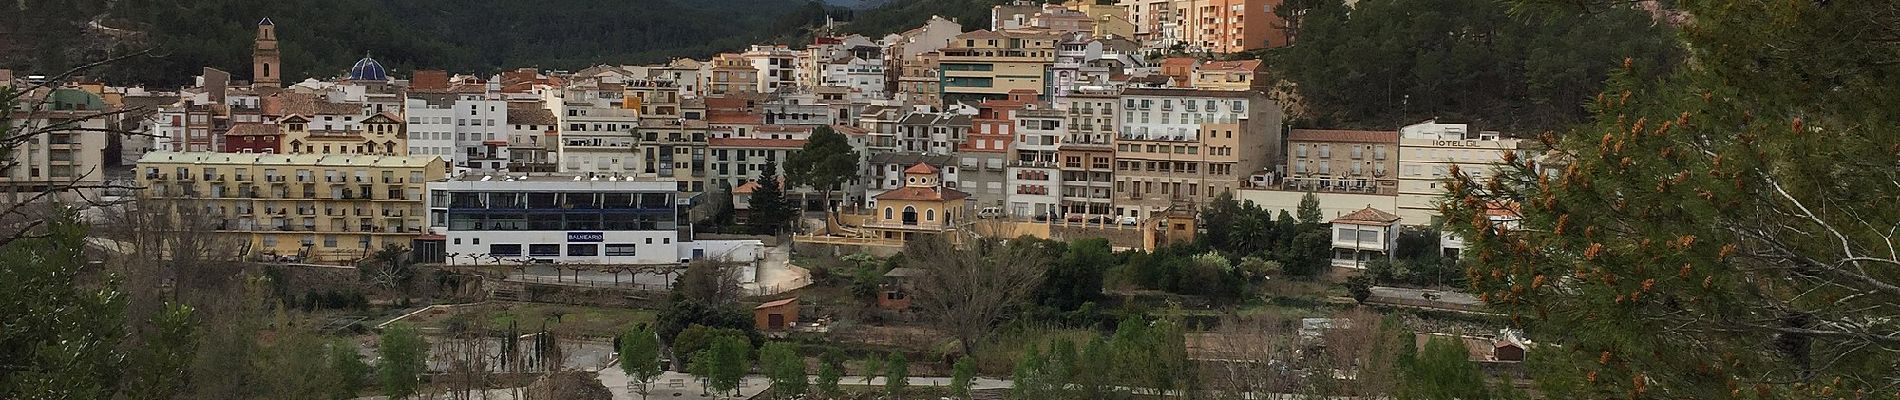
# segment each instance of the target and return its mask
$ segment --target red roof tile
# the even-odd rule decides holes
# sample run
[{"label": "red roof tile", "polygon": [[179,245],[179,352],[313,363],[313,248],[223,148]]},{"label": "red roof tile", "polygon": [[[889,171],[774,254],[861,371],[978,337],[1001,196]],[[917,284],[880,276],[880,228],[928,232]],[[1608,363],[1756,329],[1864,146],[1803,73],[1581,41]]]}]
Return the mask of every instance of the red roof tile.
[{"label": "red roof tile", "polygon": [[954,189],[942,188],[908,187],[904,187],[879,194],[875,198],[879,200],[937,201],[949,201],[967,198],[968,194]]},{"label": "red roof tile", "polygon": [[716,124],[764,124],[764,117],[759,114],[723,112],[710,112],[708,116],[708,122]]},{"label": "red roof tile", "polygon": [[268,125],[257,123],[237,123],[232,125],[225,135],[230,136],[255,136],[276,135],[280,133],[277,125]]},{"label": "red roof tile", "polygon": [[1363,209],[1335,219],[1329,222],[1337,224],[1380,225],[1389,224],[1400,220],[1399,216],[1373,208],[1369,206]]},{"label": "red roof tile", "polygon": [[937,168],[926,163],[921,163],[921,162],[908,168],[904,172],[907,174],[934,174],[938,172]]},{"label": "red roof tile", "polygon": [[1202,64],[1200,68],[1203,71],[1251,72],[1257,70],[1261,64],[1261,60],[1238,60],[1236,61],[1212,61]]},{"label": "red roof tile", "polygon": [[782,306],[795,303],[798,299],[796,296],[791,298],[783,299],[764,303],[756,307],[755,310],[762,310]]}]

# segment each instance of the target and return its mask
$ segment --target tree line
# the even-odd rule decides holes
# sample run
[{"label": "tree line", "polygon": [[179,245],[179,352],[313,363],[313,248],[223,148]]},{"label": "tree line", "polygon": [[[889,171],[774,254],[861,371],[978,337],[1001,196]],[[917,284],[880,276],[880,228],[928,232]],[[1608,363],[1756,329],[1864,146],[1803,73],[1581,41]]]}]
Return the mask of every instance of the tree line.
[{"label": "tree line", "polygon": [[[24,1],[21,9],[0,14],[0,26],[17,34],[19,51],[5,52],[0,64],[20,71],[57,72],[81,62],[138,49],[153,49],[151,56],[95,72],[113,82],[167,87],[187,84],[205,66],[226,70],[240,79],[249,79],[256,24],[267,16],[277,24],[286,84],[308,78],[326,79],[343,75],[355,61],[369,54],[392,70],[435,69],[486,74],[503,69],[523,67],[576,70],[599,64],[661,63],[677,57],[701,58],[759,43],[804,44],[831,10],[814,1],[784,0],[591,2],[574,0],[527,3],[493,0],[467,2],[346,0],[334,1],[296,0],[261,2],[218,0],[183,2],[147,0],[112,1]],[[102,33],[88,25],[95,22],[131,33]]]},{"label": "tree line", "polygon": [[1314,127],[1386,129],[1435,117],[1474,122],[1493,129],[1537,132],[1583,121],[1589,114],[1584,103],[1600,89],[1619,61],[1629,56],[1655,68],[1640,71],[1644,77],[1657,77],[1685,56],[1671,25],[1633,7],[1582,8],[1533,2],[1521,7],[1499,0],[1365,0],[1349,6],[1337,0],[1288,0],[1273,11],[1286,22],[1285,28],[1294,45],[1260,52],[1276,78],[1292,83],[1299,96],[1296,109],[1304,109],[1295,123]]}]

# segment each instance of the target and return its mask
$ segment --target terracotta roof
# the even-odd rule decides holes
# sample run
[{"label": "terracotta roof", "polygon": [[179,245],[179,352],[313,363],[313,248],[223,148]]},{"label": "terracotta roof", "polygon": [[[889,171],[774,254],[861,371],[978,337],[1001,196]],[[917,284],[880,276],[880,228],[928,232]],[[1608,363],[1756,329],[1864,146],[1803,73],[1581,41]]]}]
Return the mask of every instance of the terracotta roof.
[{"label": "terracotta roof", "polygon": [[1492,217],[1514,219],[1522,217],[1519,204],[1514,202],[1504,203],[1492,202],[1487,204],[1485,211],[1488,217]]},{"label": "terracotta roof", "polygon": [[832,125],[831,128],[835,132],[849,136],[861,136],[869,134],[869,130],[853,126],[845,125]]},{"label": "terracotta roof", "polygon": [[1342,142],[1365,143],[1385,143],[1389,144],[1398,143],[1398,132],[1394,131],[1329,130],[1305,129],[1293,129],[1288,133],[1287,142]]},{"label": "terracotta roof", "polygon": [[756,307],[755,310],[759,310],[777,307],[795,303],[798,299],[796,296],[791,298],[788,298],[764,303]]},{"label": "terracotta roof", "polygon": [[879,200],[935,201],[949,201],[963,199],[969,197],[967,193],[952,189],[938,187],[934,188],[916,187],[905,187],[888,191],[874,197]]},{"label": "terracotta roof", "polygon": [[814,125],[763,125],[754,128],[754,132],[779,133],[789,132],[792,133],[804,133],[809,134],[817,127]]},{"label": "terracotta roof", "polygon": [[319,99],[316,95],[290,92],[286,92],[277,94],[278,106],[275,115],[336,115],[355,114],[362,111],[360,106],[350,104],[334,103]]},{"label": "terracotta roof", "polygon": [[1199,62],[1199,59],[1188,57],[1172,57],[1164,59],[1160,66],[1165,67],[1189,67]]},{"label": "terracotta roof", "polygon": [[1384,225],[1392,223],[1400,220],[1399,216],[1367,206],[1368,207],[1335,219],[1329,222],[1337,224]]},{"label": "terracotta roof", "polygon": [[[374,123],[395,124],[399,124],[403,123],[401,118],[393,114],[385,112],[376,114],[364,119],[362,122],[366,124]],[[381,121],[379,122],[371,122],[373,121]]]},{"label": "terracotta roof", "polygon": [[[758,189],[761,186],[757,180],[748,180],[747,182],[732,190],[734,194],[747,194],[752,193]],[[780,185],[782,188],[784,185],[785,177],[781,175],[775,179]]]},{"label": "terracotta roof", "polygon": [[708,138],[708,146],[733,147],[762,148],[790,148],[794,149],[803,147],[806,141],[795,139],[768,139],[746,138]]},{"label": "terracotta roof", "polygon": [[277,125],[267,125],[259,123],[237,123],[232,125],[226,135],[229,136],[252,136],[275,135],[280,133]]},{"label": "terracotta roof", "polygon": [[988,30],[979,29],[974,31],[964,33],[956,36],[955,39],[1003,39],[1007,36],[996,32]]},{"label": "terracotta roof", "polygon": [[1238,60],[1236,61],[1213,61],[1202,64],[1199,70],[1206,71],[1251,72],[1257,70],[1261,64],[1261,60]]},{"label": "terracotta roof", "polygon": [[934,174],[938,172],[937,168],[926,163],[920,162],[908,168],[904,172],[907,174]]},{"label": "terracotta roof", "polygon": [[742,111],[746,105],[747,99],[739,97],[709,97],[704,99],[705,107],[710,110],[719,110]]},{"label": "terracotta roof", "polygon": [[552,112],[544,108],[511,107],[508,114],[507,123],[511,125],[558,125],[558,120]]},{"label": "terracotta roof", "polygon": [[726,112],[713,111],[708,113],[708,123],[725,124],[763,124],[764,120],[763,116],[759,114]]}]

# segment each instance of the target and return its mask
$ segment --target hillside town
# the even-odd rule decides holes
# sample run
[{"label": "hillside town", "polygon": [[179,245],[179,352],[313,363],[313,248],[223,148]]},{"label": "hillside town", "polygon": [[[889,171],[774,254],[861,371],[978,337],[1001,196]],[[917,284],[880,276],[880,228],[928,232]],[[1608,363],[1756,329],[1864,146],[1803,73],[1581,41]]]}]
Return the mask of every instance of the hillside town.
[{"label": "hillside town", "polygon": [[[1145,3],[1110,6],[1076,3],[996,5],[988,30],[965,31],[957,22],[934,17],[916,29],[875,39],[857,35],[815,38],[812,43],[759,45],[706,60],[679,59],[663,65],[603,65],[572,72],[521,68],[485,77],[430,69],[399,77],[368,55],[334,78],[283,82],[276,22],[259,20],[249,81],[208,66],[191,87],[166,89],[78,83],[55,89],[78,110],[137,110],[97,121],[146,135],[77,134],[51,142],[80,144],[47,153],[42,164],[14,170],[17,181],[76,177],[97,184],[110,179],[145,189],[139,192],[67,193],[69,197],[215,198],[221,230],[250,234],[246,256],[347,264],[387,245],[412,246],[437,260],[450,251],[570,262],[623,262],[593,252],[527,255],[456,243],[482,223],[461,224],[443,209],[456,181],[484,181],[495,190],[632,192],[664,196],[684,212],[704,203],[730,203],[764,173],[780,173],[817,130],[840,134],[859,157],[853,179],[829,189],[794,180],[785,182],[800,211],[833,213],[842,230],[794,224],[801,241],[901,248],[903,232],[955,232],[983,219],[1156,231],[1170,211],[1195,213],[1222,193],[1276,211],[1293,211],[1307,192],[1316,195],[1328,219],[1372,207],[1404,226],[1431,226],[1450,170],[1461,167],[1477,176],[1505,153],[1536,157],[1530,141],[1463,123],[1428,121],[1376,131],[1287,128],[1288,92],[1271,86],[1261,61],[1157,56],[1185,43],[1193,52],[1234,53],[1277,44],[1263,21],[1184,26],[1143,21]],[[905,175],[920,163],[932,172],[930,190],[961,199],[957,208],[933,203],[932,215],[873,218],[884,195],[914,186]],[[1351,266],[1384,252],[1381,239],[1365,249],[1342,247],[1336,265]],[[604,181],[672,182],[643,189],[592,189]],[[655,248],[635,264],[675,262],[678,250]],[[487,246],[530,245],[525,238],[492,238]],[[602,230],[591,223],[538,231]],[[580,177],[567,184],[506,184]],[[1131,239],[1114,243],[1119,248],[1153,248]],[[1438,251],[1457,251],[1457,240],[1447,237]]]},{"label": "hillside town", "polygon": [[[1621,351],[1669,347],[1632,336],[1600,337],[1523,322],[1552,317],[1537,293],[1605,287],[1599,307],[1683,307],[1714,295],[1667,297],[1656,287],[1704,291],[1745,284],[1721,272],[1733,257],[1791,257],[1811,250],[1731,225],[1764,217],[1715,217],[1757,206],[1830,228],[1847,216],[1810,210],[1788,190],[1762,204],[1730,200],[1781,183],[1730,168],[1765,166],[1781,146],[1733,152],[1704,143],[1648,144],[1728,111],[1625,117],[1648,94],[1606,90],[1586,103],[1615,129],[1578,128],[1583,140],[1449,116],[1374,128],[1303,117],[1308,97],[1259,55],[1299,44],[1273,0],[1013,1],[992,6],[988,22],[932,16],[908,30],[877,37],[818,28],[807,43],[758,43],[701,59],[568,70],[515,66],[492,72],[388,67],[372,53],[326,77],[287,78],[284,33],[302,21],[256,20],[249,71],[208,65],[183,88],[111,84],[79,74],[0,70],[12,129],[0,175],[10,233],[0,257],[72,251],[69,282],[128,281],[125,321],[155,321],[131,333],[125,362],[160,362],[151,350],[180,356],[161,376],[125,378],[167,398],[455,398],[1523,398],[1645,397],[1646,386],[1671,386]],[[1781,305],[1775,347],[1837,329],[1841,338],[1891,345],[1891,322],[1830,325]],[[254,368],[238,382],[305,382],[261,389],[186,381],[225,362],[293,363],[314,356],[311,365]],[[204,328],[168,349],[169,314]],[[1571,393],[1552,385],[1596,385],[1599,367],[1623,387]],[[1893,294],[1876,288],[1825,295],[1844,304]],[[1842,266],[1880,257],[1872,247],[1845,244]],[[1713,231],[1643,234],[1646,222]],[[1868,227],[1891,221],[1891,211],[1852,215]],[[1892,232],[1834,232],[1847,244]],[[1817,389],[1759,388],[1768,399]],[[1892,272],[1848,272],[1846,277],[1878,281]],[[1609,320],[1586,310],[1559,318]],[[1709,398],[1687,390],[1663,397]]]}]

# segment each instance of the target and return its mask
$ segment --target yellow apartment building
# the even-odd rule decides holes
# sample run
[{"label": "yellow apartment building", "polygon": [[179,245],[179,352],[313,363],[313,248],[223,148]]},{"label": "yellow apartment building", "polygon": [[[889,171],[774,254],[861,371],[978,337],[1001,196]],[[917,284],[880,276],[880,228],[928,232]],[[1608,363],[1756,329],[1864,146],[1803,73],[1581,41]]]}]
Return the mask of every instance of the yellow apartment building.
[{"label": "yellow apartment building", "polygon": [[1048,93],[1050,69],[1055,59],[1058,35],[1040,32],[1002,32],[978,30],[956,36],[940,53],[938,67],[943,101],[947,104],[962,101],[972,103],[988,100],[1004,100],[1012,90],[1033,90],[1039,97]]},{"label": "yellow apartment building", "polygon": [[407,156],[408,152],[406,128],[401,118],[385,113],[379,113],[364,119],[358,128],[338,130],[320,130],[310,129],[310,119],[299,115],[293,115],[283,118],[278,125],[284,134],[279,142],[286,146],[277,153],[296,154],[322,154]]},{"label": "yellow apartment building", "polygon": [[169,205],[193,210],[188,215],[215,221],[216,230],[246,237],[244,255],[261,258],[288,258],[317,263],[350,263],[388,245],[409,246],[413,239],[426,232],[424,183],[446,178],[446,163],[437,156],[424,156],[153,152],[138,161],[138,183],[145,188],[139,195],[141,205]]}]

